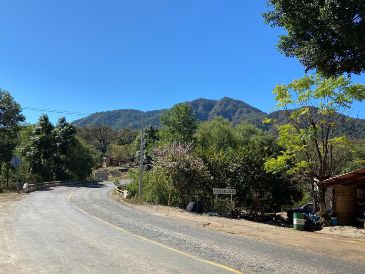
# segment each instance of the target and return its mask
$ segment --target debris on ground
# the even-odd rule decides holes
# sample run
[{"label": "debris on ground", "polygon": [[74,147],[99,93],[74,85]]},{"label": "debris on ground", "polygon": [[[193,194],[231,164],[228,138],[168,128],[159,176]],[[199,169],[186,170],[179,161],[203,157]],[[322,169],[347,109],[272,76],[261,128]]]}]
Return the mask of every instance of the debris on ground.
[{"label": "debris on ground", "polygon": [[348,237],[360,238],[365,239],[365,229],[361,228],[363,227],[345,226],[329,226],[327,227],[323,227],[322,230],[318,231],[318,233],[326,234],[339,235],[343,236]]}]

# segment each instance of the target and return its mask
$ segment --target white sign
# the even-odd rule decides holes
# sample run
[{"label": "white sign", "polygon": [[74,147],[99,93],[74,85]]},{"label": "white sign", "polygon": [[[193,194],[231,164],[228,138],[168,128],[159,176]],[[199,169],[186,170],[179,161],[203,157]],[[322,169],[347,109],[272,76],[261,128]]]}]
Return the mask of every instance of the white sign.
[{"label": "white sign", "polygon": [[236,189],[220,188],[213,188],[213,194],[219,195],[217,194],[230,195],[236,195]]},{"label": "white sign", "polygon": [[14,155],[10,162],[11,165],[16,168],[20,166],[21,164],[21,159],[19,157],[15,156]]}]

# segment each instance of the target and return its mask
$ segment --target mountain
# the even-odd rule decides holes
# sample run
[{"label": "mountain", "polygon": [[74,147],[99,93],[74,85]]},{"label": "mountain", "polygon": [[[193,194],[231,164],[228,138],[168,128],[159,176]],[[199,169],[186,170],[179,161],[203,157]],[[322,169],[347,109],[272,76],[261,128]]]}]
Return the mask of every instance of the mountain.
[{"label": "mountain", "polygon": [[249,122],[257,125],[261,124],[262,119],[267,115],[260,110],[251,106],[244,102],[226,97],[219,100],[213,100],[205,99],[201,98],[187,103],[191,105],[198,120],[203,121],[210,120],[215,117],[219,116],[223,117],[236,124],[243,121]]},{"label": "mountain", "polygon": [[137,110],[129,109],[124,109],[122,110],[115,110],[111,111],[99,112],[92,114],[84,118],[74,121],[73,124],[80,127],[88,126],[103,125],[109,126],[116,130],[124,128],[130,128],[137,129],[141,127],[143,117],[145,126],[146,125],[160,126],[160,115],[165,111],[163,110],[149,111],[145,112]]},{"label": "mountain", "polygon": [[[263,125],[262,120],[266,117],[276,120],[279,124],[287,122],[285,112],[280,110],[268,114],[242,101],[226,97],[219,100],[215,100],[200,98],[193,101],[187,102],[192,108],[198,120],[205,121],[213,119],[214,117],[221,116],[236,124],[240,122],[246,122],[251,123],[260,128],[267,130],[271,132],[275,132],[273,126]],[[101,112],[95,113],[73,122],[74,126],[81,126],[106,125],[111,127],[116,130],[123,128],[130,128],[137,129],[141,127],[143,116],[145,125],[160,126],[160,115],[165,111],[164,109],[145,112],[131,109],[118,110]],[[341,115],[342,132],[352,138],[359,139],[365,138],[365,119],[356,119]]]},{"label": "mountain", "polygon": [[[337,114],[339,115],[338,124],[340,127],[337,132],[341,135],[345,135],[352,139],[365,139],[365,119],[354,118],[341,114]],[[267,115],[266,117],[273,120],[278,124],[283,124],[288,123],[288,119],[286,114],[284,110],[278,110]],[[263,126],[264,129],[275,134],[277,129],[272,126]],[[290,113],[294,110],[289,110]]]},{"label": "mountain", "polygon": [[[221,116],[235,123],[239,123],[241,121],[246,121],[254,124],[259,125],[266,114],[260,110],[251,106],[244,102],[226,97],[219,100],[210,100],[201,98],[187,103],[191,105],[198,120],[203,121],[209,120],[217,116]],[[117,110],[94,113],[84,118],[74,121],[73,124],[77,126],[107,125],[114,129],[131,128],[137,129],[141,127],[142,120],[142,116],[144,116],[144,124],[158,126],[160,125],[160,116],[166,110],[158,110],[145,112],[131,109],[124,109],[122,110]]]}]

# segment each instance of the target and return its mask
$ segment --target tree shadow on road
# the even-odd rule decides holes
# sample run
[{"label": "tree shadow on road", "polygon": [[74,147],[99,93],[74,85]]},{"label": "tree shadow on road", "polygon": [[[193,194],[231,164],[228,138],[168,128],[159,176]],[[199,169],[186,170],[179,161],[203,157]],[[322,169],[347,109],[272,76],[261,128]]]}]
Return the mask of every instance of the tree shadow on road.
[{"label": "tree shadow on road", "polygon": [[66,185],[62,185],[60,186],[69,187],[86,188],[103,188],[107,187],[105,183],[101,182],[73,182],[75,183],[70,183]]},{"label": "tree shadow on road", "polygon": [[50,191],[54,189],[55,188],[60,187],[87,188],[103,188],[107,187],[105,183],[96,181],[81,181],[79,182],[70,182],[58,185],[43,186],[39,186],[35,191]]}]

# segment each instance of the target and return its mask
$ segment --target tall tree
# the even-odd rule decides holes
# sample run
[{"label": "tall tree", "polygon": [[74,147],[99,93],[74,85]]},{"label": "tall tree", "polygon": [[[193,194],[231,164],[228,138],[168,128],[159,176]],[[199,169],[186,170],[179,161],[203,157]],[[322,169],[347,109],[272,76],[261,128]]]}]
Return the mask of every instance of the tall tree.
[{"label": "tall tree", "polygon": [[196,129],[196,119],[193,110],[191,106],[185,103],[181,103],[174,106],[169,110],[165,111],[165,112],[161,117],[161,122],[162,126],[161,133],[163,139],[169,142],[177,141],[178,142],[190,142]]},{"label": "tall tree", "polygon": [[99,125],[97,126],[78,128],[78,135],[89,144],[97,150],[104,154],[107,152],[108,148],[112,141],[115,137],[115,133],[112,128],[108,126]]},{"label": "tall tree", "polygon": [[54,177],[54,167],[56,151],[56,145],[54,133],[54,127],[49,120],[48,115],[42,115],[39,119],[38,123],[34,127],[30,142],[28,146],[24,147],[23,153],[25,157],[30,164],[30,171],[35,174],[38,174],[43,181],[51,181]]},{"label": "tall tree", "polygon": [[[292,186],[293,184],[282,171],[277,174],[271,174],[265,171],[264,167],[265,159],[274,155],[279,152],[274,137],[250,124],[240,124],[235,126],[227,120],[220,118],[216,118],[212,120],[205,122],[199,124],[195,137],[197,154],[202,158],[210,173],[210,184],[206,186],[207,191],[206,196],[212,196],[211,191],[211,187],[228,187],[237,189],[237,194],[235,197],[236,205],[240,207],[250,208],[251,206],[256,210],[279,210],[284,205],[288,205],[295,201],[299,193],[298,188]],[[210,203],[206,199],[205,204]]]},{"label": "tall tree", "polygon": [[126,128],[125,128],[118,131],[115,138],[115,143],[119,145],[128,145],[132,143],[136,138],[138,134],[138,131],[132,129]]},{"label": "tall tree", "polygon": [[195,138],[197,141],[198,148],[204,151],[206,151],[210,149],[215,151],[224,150],[230,148],[235,148],[238,146],[238,142],[236,133],[232,123],[222,117],[217,117],[212,120],[200,123],[195,134]]},{"label": "tall tree", "polygon": [[135,154],[135,146],[134,148],[133,144],[126,144],[124,145],[114,144],[115,143],[111,144],[108,151],[108,155],[109,155],[115,160],[121,161],[124,162],[129,162],[133,161]]},{"label": "tall tree", "polygon": [[365,71],[365,2],[362,0],[289,0],[269,0],[272,10],[264,14],[265,20],[273,26],[284,27],[288,34],[280,36],[280,40],[278,47],[281,52],[288,56],[294,56],[298,58],[308,70],[315,69],[327,76],[338,76],[344,73],[352,73],[359,74]]},{"label": "tall tree", "polygon": [[74,145],[70,153],[66,159],[64,159],[65,163],[64,165],[67,169],[67,174],[68,178],[74,179],[78,179],[82,180],[87,178],[91,173],[93,168],[99,163],[99,159],[98,154],[93,148],[80,138],[76,138]]},{"label": "tall tree", "polygon": [[21,113],[21,108],[19,104],[15,102],[13,98],[8,91],[0,89],[0,175],[2,175],[3,167],[4,166],[7,185],[9,180],[9,171],[10,165],[9,163],[12,157],[17,144],[17,138],[21,128],[20,123],[24,121],[24,117]]},{"label": "tall tree", "polygon": [[69,175],[67,170],[69,166],[65,165],[68,161],[67,160],[75,149],[76,143],[76,130],[74,126],[67,122],[65,118],[63,117],[59,119],[59,120],[54,130],[55,143],[56,147],[56,151],[54,161],[55,159],[55,175],[58,180],[67,179]]},{"label": "tall tree", "polygon": [[73,179],[84,179],[91,174],[91,170],[94,166],[96,162],[97,154],[90,146],[76,136],[76,129],[62,117],[54,128],[47,115],[42,115],[36,125],[25,127],[22,132],[20,140],[19,149],[23,155],[24,160],[21,169],[23,178],[29,180],[39,182],[43,181]]},{"label": "tall tree", "polygon": [[[311,184],[313,191],[316,184],[334,175],[343,168],[341,153],[346,149],[346,136],[339,135],[339,122],[344,117],[340,114],[345,112],[350,108],[353,101],[365,99],[365,85],[355,84],[351,84],[350,79],[342,76],[338,78],[323,78],[319,76],[308,75],[301,79],[293,81],[290,85],[278,85],[273,92],[276,96],[277,106],[284,109],[288,120],[288,123],[278,127],[279,133],[278,144],[285,148],[279,156],[269,159],[266,163],[266,170],[274,172],[280,170],[286,170],[291,174],[303,174]],[[322,188],[322,184],[319,183],[320,191],[319,201],[322,209],[324,206],[324,193]],[[289,110],[288,107],[298,106],[297,110]]]}]

